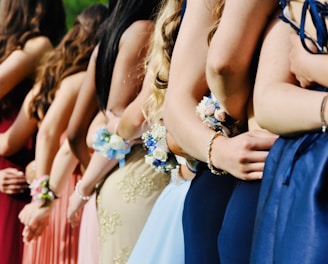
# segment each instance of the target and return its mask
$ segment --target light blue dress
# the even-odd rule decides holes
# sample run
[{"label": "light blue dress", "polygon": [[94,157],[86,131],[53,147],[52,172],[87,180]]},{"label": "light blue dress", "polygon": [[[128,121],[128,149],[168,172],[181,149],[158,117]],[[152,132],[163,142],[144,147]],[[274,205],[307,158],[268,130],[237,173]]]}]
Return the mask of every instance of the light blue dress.
[{"label": "light blue dress", "polygon": [[128,261],[128,264],[155,264],[184,264],[184,240],[182,224],[182,214],[184,205],[185,197],[190,185],[191,181],[186,181],[180,178],[179,180],[172,178],[170,182],[166,187],[158,198],[145,225]]}]

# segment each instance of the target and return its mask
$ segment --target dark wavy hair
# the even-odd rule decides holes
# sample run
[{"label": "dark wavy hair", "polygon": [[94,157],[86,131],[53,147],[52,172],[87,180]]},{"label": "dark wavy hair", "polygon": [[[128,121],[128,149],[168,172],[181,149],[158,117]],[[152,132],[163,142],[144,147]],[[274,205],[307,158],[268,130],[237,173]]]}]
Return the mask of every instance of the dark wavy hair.
[{"label": "dark wavy hair", "polygon": [[119,44],[122,35],[129,26],[134,22],[140,20],[153,20],[160,3],[160,0],[119,0],[113,4],[115,5],[112,14],[106,21],[106,30],[100,42],[96,65],[96,90],[99,109],[104,110],[107,104],[114,65],[118,54]]},{"label": "dark wavy hair", "polygon": [[109,9],[105,6],[101,4],[95,4],[83,10],[81,14],[76,19],[72,28],[64,37],[57,47],[52,51],[45,55],[37,72],[36,82],[40,83],[40,89],[30,103],[30,115],[39,121],[42,120],[50,105],[53,101],[55,97],[55,94],[64,78],[73,74],[86,70],[93,50],[96,45],[99,41],[103,31],[103,27],[102,24],[109,15]]},{"label": "dark wavy hair", "polygon": [[57,45],[67,31],[66,26],[66,16],[62,0],[1,0],[0,7],[0,63],[6,59],[14,50],[22,49],[28,40],[37,36],[43,35],[48,37],[53,45]]}]

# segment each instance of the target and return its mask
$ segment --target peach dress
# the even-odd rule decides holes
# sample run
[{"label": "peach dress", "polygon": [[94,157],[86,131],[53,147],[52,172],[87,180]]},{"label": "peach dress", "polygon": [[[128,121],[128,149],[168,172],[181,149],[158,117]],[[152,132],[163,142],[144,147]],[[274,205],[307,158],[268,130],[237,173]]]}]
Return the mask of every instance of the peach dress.
[{"label": "peach dress", "polygon": [[23,264],[76,264],[78,258],[79,226],[72,228],[67,219],[67,209],[70,195],[74,192],[75,184],[82,175],[79,173],[74,173],[66,184],[61,196],[55,203],[55,205],[51,213],[48,226],[42,235],[35,241],[25,245],[24,247]]}]

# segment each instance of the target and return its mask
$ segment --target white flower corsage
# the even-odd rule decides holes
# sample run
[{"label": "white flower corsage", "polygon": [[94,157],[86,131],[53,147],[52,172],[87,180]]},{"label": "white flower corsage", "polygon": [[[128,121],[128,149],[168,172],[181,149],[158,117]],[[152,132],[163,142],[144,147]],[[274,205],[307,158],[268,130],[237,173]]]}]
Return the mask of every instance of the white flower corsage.
[{"label": "white flower corsage", "polygon": [[169,173],[173,169],[175,169],[178,164],[174,154],[170,152],[166,142],[166,128],[159,124],[154,124],[147,132],[143,133],[142,138],[144,144],[147,149],[147,155],[145,155],[145,162],[153,167],[157,172],[164,173]]},{"label": "white flower corsage", "polygon": [[98,130],[95,134],[93,138],[94,142],[93,147],[94,150],[100,153],[105,157],[109,159],[117,159],[119,163],[119,167],[123,167],[125,164],[125,157],[131,150],[131,148],[128,142],[124,140],[119,136],[115,134],[111,134],[107,129],[108,128],[103,127]]},{"label": "white flower corsage", "polygon": [[235,123],[233,119],[221,108],[219,103],[217,99],[211,94],[207,96],[203,96],[203,98],[200,102],[196,107],[196,113],[207,126],[216,131],[220,131],[226,136],[230,136],[236,133],[235,129],[236,129]]}]

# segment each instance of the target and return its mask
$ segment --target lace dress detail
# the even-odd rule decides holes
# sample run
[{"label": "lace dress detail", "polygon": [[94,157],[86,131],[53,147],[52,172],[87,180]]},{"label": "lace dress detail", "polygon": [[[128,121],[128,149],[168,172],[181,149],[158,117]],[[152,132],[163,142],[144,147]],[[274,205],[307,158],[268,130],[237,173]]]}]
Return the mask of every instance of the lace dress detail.
[{"label": "lace dress detail", "polygon": [[141,145],[133,146],[131,153],[127,156],[125,166],[117,169],[110,173],[100,188],[97,198],[97,207],[99,226],[99,240],[100,248],[99,263],[114,264],[126,263],[153,206],[157,198],[169,181],[169,176],[162,173],[156,173],[152,167],[145,163],[144,157],[146,153],[144,149]]}]

